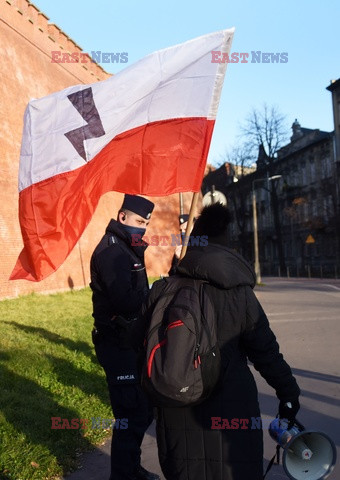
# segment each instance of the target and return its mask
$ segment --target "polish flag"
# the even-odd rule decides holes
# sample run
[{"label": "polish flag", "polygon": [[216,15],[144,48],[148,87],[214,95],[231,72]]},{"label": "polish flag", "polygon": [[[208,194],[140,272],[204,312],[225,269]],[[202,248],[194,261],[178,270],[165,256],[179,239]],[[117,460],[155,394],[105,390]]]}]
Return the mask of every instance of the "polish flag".
[{"label": "polish flag", "polygon": [[62,264],[78,241],[96,209],[100,196],[109,191],[152,196],[161,196],[181,192],[200,190],[227,64],[213,62],[213,51],[230,52],[234,28],[202,36],[184,43],[155,52],[106,80],[89,85],[78,85],[30,102],[25,111],[19,173],[19,217],[24,245],[10,278],[39,281],[51,274]]}]

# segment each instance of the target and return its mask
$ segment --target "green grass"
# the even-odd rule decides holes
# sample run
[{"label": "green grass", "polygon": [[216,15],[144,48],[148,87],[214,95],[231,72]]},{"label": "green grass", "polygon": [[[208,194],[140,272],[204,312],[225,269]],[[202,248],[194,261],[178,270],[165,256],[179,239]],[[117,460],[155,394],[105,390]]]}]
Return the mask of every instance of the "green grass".
[{"label": "green grass", "polygon": [[91,292],[87,289],[46,296],[34,294],[0,302],[0,480],[42,480],[59,478],[76,467],[79,453],[87,450],[109,435],[109,431],[100,429],[52,429],[51,417],[90,419],[94,417],[111,418],[112,416],[104,374],[96,359],[91,340],[92,318]]}]

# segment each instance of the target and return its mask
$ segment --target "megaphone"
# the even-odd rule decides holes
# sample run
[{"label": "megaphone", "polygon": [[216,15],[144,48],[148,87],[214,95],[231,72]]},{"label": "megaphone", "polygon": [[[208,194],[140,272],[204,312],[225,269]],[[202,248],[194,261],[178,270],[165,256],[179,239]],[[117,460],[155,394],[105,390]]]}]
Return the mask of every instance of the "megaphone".
[{"label": "megaphone", "polygon": [[292,480],[324,480],[329,476],[333,469],[336,462],[336,449],[334,443],[325,433],[306,430],[296,419],[293,426],[289,429],[286,421],[276,418],[270,423],[269,430],[270,436],[284,449],[282,462],[285,473]]}]

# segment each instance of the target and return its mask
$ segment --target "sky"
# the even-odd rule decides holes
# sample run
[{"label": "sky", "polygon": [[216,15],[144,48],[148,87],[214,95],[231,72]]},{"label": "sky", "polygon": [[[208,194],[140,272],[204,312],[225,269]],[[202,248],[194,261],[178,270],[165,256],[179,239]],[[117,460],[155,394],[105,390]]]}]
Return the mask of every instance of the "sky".
[{"label": "sky", "polygon": [[[128,63],[100,63],[108,73],[116,73],[148,54],[160,49],[171,46],[214,31],[236,27],[231,52],[249,53],[248,63],[229,63],[227,70],[209,155],[208,162],[218,165],[225,159],[226,152],[240,142],[240,127],[253,108],[261,109],[265,103],[270,106],[276,106],[285,117],[289,136],[291,126],[296,117],[303,128],[318,128],[325,131],[332,131],[334,127],[330,92],[325,89],[331,81],[340,78],[340,51],[339,32],[340,2],[336,0],[313,0],[287,1],[247,0],[230,1],[174,0],[164,2],[152,0],[98,0],[94,2],[86,0],[34,0],[34,4],[41,10],[86,52],[97,51],[115,53],[128,53]],[[289,60],[284,63],[252,63],[253,51],[264,53],[286,53],[285,58]]]}]

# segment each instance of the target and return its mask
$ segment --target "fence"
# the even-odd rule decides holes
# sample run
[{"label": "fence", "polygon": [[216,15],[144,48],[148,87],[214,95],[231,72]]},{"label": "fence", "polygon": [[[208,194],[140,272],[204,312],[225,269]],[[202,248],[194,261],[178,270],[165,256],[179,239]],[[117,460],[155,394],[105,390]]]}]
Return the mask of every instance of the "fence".
[{"label": "fence", "polygon": [[286,268],[283,272],[279,265],[271,264],[267,264],[261,265],[261,275],[284,277],[290,278],[291,277],[300,278],[298,277],[311,278],[339,278],[339,273],[340,271],[336,264],[315,265],[311,264],[300,265],[292,264],[287,263]]}]

